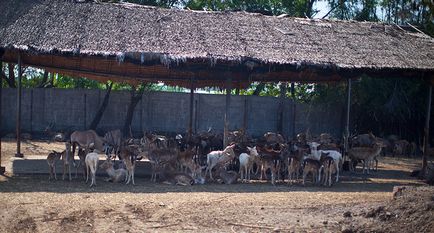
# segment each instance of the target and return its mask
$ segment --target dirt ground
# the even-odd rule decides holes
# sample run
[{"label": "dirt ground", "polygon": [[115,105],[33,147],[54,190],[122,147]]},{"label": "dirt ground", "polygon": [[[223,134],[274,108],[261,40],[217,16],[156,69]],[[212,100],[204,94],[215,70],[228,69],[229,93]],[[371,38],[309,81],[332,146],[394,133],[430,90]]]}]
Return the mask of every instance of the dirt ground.
[{"label": "dirt ground", "polygon": [[[330,188],[314,186],[309,184],[304,187],[298,184],[291,185],[280,183],[275,186],[263,181],[257,181],[247,184],[223,185],[217,183],[186,187],[151,183],[148,178],[136,178],[136,186],[103,182],[103,177],[97,177],[97,187],[89,188],[81,178],[70,181],[48,181],[48,175],[15,175],[11,173],[11,158],[15,151],[15,142],[2,142],[2,164],[10,171],[0,178],[0,232],[166,232],[170,231],[193,232],[382,232],[433,232],[434,189],[409,176],[411,171],[419,166],[420,160],[400,158],[380,158],[379,171],[370,175],[344,173],[341,182]],[[25,155],[46,155],[52,149],[62,149],[62,144],[31,141],[22,144],[22,150]],[[407,188],[402,196],[392,201],[392,188],[397,185],[409,185],[418,189]]]}]

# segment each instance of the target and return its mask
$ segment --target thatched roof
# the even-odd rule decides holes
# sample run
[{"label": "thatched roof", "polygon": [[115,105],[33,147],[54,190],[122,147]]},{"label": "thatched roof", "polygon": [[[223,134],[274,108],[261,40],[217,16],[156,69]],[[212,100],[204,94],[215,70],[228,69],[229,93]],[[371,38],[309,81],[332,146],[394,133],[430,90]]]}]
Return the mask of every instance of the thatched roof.
[{"label": "thatched roof", "polygon": [[[173,75],[187,67],[189,72],[212,70],[218,66],[222,70],[249,73],[249,79],[265,80],[269,76],[269,72],[282,72],[275,75],[285,80],[285,71],[296,72],[311,68],[317,72],[329,72],[329,76],[341,71],[414,71],[434,74],[434,39],[421,33],[407,31],[398,26],[379,23],[329,20],[314,20],[297,18],[275,17],[243,12],[206,12],[172,9],[165,9],[128,4],[75,3],[71,0],[1,0],[0,5],[0,48],[5,52],[3,60],[12,59],[13,55],[6,56],[7,52],[16,51],[28,52],[28,57],[39,54],[76,57],[100,57],[142,66],[162,66],[168,69]],[[187,78],[180,74],[179,79]],[[168,74],[161,74],[161,79]],[[76,73],[82,68],[77,67]]]}]

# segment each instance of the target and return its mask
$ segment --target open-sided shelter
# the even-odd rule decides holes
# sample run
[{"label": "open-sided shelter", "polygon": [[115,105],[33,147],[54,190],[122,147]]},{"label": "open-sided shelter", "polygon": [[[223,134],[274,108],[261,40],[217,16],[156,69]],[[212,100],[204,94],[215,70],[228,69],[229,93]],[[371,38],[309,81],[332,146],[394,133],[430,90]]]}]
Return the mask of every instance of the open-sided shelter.
[{"label": "open-sided shelter", "polygon": [[[119,4],[86,2],[82,4],[72,0],[1,0],[0,5],[0,61],[43,68],[54,72],[100,80],[126,81],[132,83],[144,81],[161,81],[168,84],[194,88],[207,86],[234,87],[245,87],[252,81],[275,82],[324,82],[350,80],[364,74],[381,77],[426,78],[429,82],[434,76],[434,39],[415,29],[409,30],[400,26],[381,23],[277,17],[245,12],[209,12],[174,9],[164,9],[123,3]],[[348,92],[348,106],[346,135],[348,135],[349,104],[350,92]],[[227,94],[227,106],[231,99]],[[16,131],[19,140],[19,133],[19,124]]]}]

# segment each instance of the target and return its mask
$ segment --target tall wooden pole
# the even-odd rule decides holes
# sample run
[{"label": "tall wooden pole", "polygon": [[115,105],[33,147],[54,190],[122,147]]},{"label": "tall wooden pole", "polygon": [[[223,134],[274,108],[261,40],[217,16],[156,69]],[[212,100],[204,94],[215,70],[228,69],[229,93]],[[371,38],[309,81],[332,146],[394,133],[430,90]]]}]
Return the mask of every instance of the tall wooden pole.
[{"label": "tall wooden pole", "polygon": [[350,115],[351,97],[351,93],[352,85],[351,78],[348,78],[347,81],[347,99],[346,118],[345,126],[344,139],[344,157],[347,153],[349,148],[349,137],[350,133],[349,132]]},{"label": "tall wooden pole", "polygon": [[243,118],[243,132],[245,133],[247,132],[248,120],[248,96],[246,95],[244,95]]},{"label": "tall wooden pole", "polygon": [[189,113],[190,113],[189,117],[188,134],[188,140],[190,140],[192,139],[193,129],[193,120],[194,96],[194,92],[195,88],[194,81],[195,80],[191,79],[190,88],[190,100]]},{"label": "tall wooden pole", "polygon": [[229,128],[229,112],[231,99],[232,81],[230,77],[228,77],[226,81],[226,102],[224,120],[224,135],[223,144],[225,148],[228,144],[228,140]]},{"label": "tall wooden pole", "polygon": [[17,151],[15,155],[15,157],[23,157],[23,155],[21,152],[21,106],[22,88],[21,90],[22,82],[22,63],[21,56],[22,55],[18,54],[18,74],[17,93],[17,102],[16,123],[16,127],[17,147]]},{"label": "tall wooden pole", "polygon": [[278,133],[283,134],[283,121],[284,121],[283,117],[284,107],[284,103],[286,95],[286,90],[287,88],[286,83],[281,83],[280,88],[280,94],[279,99],[280,99],[279,103],[278,116],[278,122],[277,129]]},{"label": "tall wooden pole", "polygon": [[429,130],[430,122],[432,94],[432,87],[431,83],[429,83],[429,87],[427,99],[427,104],[426,108],[427,110],[426,114],[426,118],[424,130],[424,145],[423,150],[424,148],[422,162],[422,167],[421,171],[419,175],[422,179],[425,176],[427,167],[427,159],[429,151]]},{"label": "tall wooden pole", "polygon": [[295,138],[296,134],[295,132],[296,112],[296,106],[295,89],[295,85],[292,81],[290,89],[291,93],[292,103],[293,107],[292,110],[292,138]]},{"label": "tall wooden pole", "polygon": [[[1,137],[3,132],[2,131],[1,121],[2,109],[2,89],[3,79],[0,79],[0,171],[0,175],[3,175],[5,172],[5,167],[3,166],[1,166],[2,165],[1,161],[2,157],[1,148]],[[3,66],[2,62],[0,60],[0,73],[2,72]]]}]

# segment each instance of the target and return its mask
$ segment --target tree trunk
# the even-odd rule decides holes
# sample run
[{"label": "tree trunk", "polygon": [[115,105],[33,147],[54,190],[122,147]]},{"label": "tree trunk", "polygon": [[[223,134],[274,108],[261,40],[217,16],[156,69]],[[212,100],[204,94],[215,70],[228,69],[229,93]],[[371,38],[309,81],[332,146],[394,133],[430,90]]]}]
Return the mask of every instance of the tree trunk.
[{"label": "tree trunk", "polygon": [[107,90],[102,103],[97,112],[94,118],[91,123],[90,127],[89,128],[95,131],[101,119],[106,108],[108,104],[109,99],[113,84],[113,82],[109,83],[111,84],[106,84]]},{"label": "tree trunk", "polygon": [[309,0],[308,2],[307,0],[306,13],[306,17],[311,18],[312,18],[312,11],[313,5],[315,1],[316,0]]},{"label": "tree trunk", "polygon": [[44,72],[42,81],[40,83],[37,88],[44,88],[46,86],[48,78],[48,72],[45,70]]},{"label": "tree trunk", "polygon": [[262,83],[262,82],[258,84],[255,89],[252,95],[259,96],[260,92],[265,88],[265,83]]},{"label": "tree trunk", "polygon": [[14,71],[14,64],[8,63],[8,71],[9,73],[8,78],[2,71],[1,75],[1,79],[2,77],[6,82],[10,88],[16,88],[15,78]]},{"label": "tree trunk", "polygon": [[123,134],[132,137],[130,129],[131,124],[133,116],[134,110],[139,101],[141,100],[144,90],[140,90],[138,91],[137,92],[136,87],[132,87],[131,94],[130,102],[128,106],[127,115],[125,121],[125,123],[123,129]]}]

